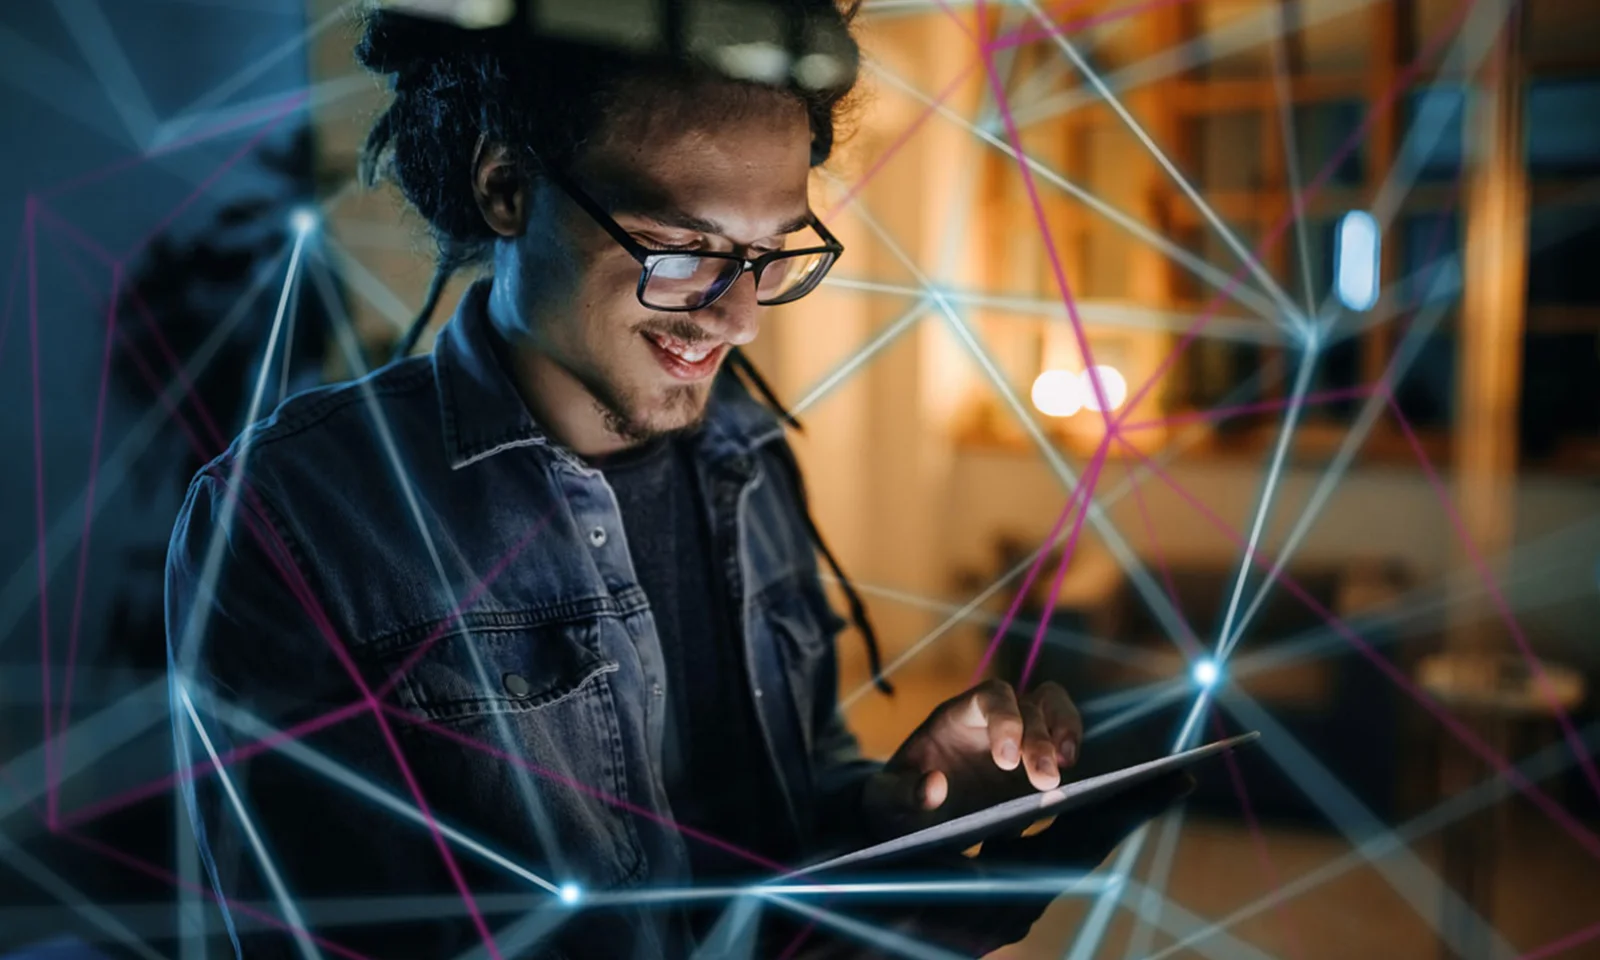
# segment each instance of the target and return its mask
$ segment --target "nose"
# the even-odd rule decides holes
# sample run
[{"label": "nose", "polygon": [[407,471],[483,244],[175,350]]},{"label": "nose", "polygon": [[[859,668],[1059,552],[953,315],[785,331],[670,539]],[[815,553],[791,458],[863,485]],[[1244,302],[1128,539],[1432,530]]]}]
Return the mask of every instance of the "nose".
[{"label": "nose", "polygon": [[735,346],[742,346],[754,341],[759,331],[759,314],[761,309],[757,303],[754,278],[748,272],[739,278],[731,289],[709,306],[697,312],[696,316],[712,335]]}]

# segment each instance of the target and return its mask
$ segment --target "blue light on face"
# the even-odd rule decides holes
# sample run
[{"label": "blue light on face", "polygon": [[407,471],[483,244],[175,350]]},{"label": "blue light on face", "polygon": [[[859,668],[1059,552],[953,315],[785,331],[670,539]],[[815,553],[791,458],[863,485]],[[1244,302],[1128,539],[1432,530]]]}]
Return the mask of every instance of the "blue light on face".
[{"label": "blue light on face", "polygon": [[1203,688],[1210,688],[1216,683],[1220,673],[1219,668],[1215,662],[1208,658],[1203,658],[1195,662],[1192,671],[1192,676],[1196,684]]},{"label": "blue light on face", "polygon": [[1377,301],[1379,292],[1380,252],[1381,235],[1376,220],[1366,211],[1350,211],[1341,218],[1337,225],[1335,252],[1335,292],[1341,302],[1350,310],[1363,311],[1370,309]]}]

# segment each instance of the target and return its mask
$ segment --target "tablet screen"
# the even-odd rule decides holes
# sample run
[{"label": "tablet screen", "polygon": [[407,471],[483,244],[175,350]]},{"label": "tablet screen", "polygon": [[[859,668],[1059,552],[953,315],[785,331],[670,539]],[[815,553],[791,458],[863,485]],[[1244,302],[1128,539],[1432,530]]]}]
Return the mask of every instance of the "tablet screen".
[{"label": "tablet screen", "polygon": [[964,849],[998,834],[1019,832],[1031,823],[1113,795],[1139,783],[1190,766],[1196,762],[1258,739],[1259,731],[1253,731],[1101,775],[1060,785],[1055,789],[1033,793],[803,868],[788,876],[809,875],[849,865],[857,865],[909,853],[938,849]]}]

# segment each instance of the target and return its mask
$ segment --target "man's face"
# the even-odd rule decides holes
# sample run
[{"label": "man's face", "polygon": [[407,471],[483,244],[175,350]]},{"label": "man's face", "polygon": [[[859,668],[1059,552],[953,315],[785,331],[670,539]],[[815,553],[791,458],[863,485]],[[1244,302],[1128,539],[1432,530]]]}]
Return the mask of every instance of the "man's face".
[{"label": "man's face", "polygon": [[[570,174],[641,246],[653,250],[739,252],[752,259],[768,251],[813,243],[809,229],[790,234],[807,215],[810,130],[803,108],[790,99],[766,92],[725,91],[686,104],[680,94],[657,110],[635,108],[613,119]],[[745,273],[729,291],[707,307],[689,312],[656,311],[642,305],[637,296],[641,264],[553,184],[544,182],[522,245],[560,244],[567,256],[522,256],[522,288],[538,295],[527,316],[540,352],[580,383],[599,406],[611,432],[633,442],[692,426],[703,416],[714,377],[731,348],[754,340],[760,318],[752,276]],[[553,259],[564,260],[566,281],[558,285],[529,272],[547,270]]]}]

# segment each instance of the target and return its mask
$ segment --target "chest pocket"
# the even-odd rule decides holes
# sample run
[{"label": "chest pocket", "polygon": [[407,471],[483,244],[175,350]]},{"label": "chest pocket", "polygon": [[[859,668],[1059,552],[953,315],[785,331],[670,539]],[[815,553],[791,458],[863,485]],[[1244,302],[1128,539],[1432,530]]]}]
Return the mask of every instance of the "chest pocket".
[{"label": "chest pocket", "polygon": [[616,695],[610,681],[620,665],[601,654],[599,623],[523,624],[469,617],[465,630],[384,652],[385,672],[401,671],[392,696],[410,722],[398,724],[419,779],[440,817],[539,873],[559,864],[561,873],[598,888],[624,886],[640,872],[641,848],[632,817],[622,811],[629,795]]}]

